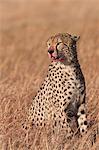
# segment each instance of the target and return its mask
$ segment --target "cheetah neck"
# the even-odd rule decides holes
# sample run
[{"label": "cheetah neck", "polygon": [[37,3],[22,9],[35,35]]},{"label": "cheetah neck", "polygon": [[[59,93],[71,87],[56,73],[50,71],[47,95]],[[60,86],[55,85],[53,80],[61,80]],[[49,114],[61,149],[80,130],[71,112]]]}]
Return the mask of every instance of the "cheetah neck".
[{"label": "cheetah neck", "polygon": [[58,61],[60,60],[57,60],[55,61],[50,62],[54,65],[62,66],[67,67],[67,66],[73,68],[80,68],[80,65],[77,59],[77,61],[68,62],[64,60]]},{"label": "cheetah neck", "polygon": [[73,66],[68,64],[68,65],[62,62],[58,61],[54,62],[56,61],[54,61],[50,64],[56,68],[66,69],[67,68],[75,68]]}]

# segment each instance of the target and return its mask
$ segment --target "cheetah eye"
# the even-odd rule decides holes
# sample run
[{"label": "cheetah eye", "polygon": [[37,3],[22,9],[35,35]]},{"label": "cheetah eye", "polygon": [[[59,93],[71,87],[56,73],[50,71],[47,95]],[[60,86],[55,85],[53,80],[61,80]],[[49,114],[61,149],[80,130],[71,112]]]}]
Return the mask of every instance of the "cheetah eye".
[{"label": "cheetah eye", "polygon": [[69,49],[67,45],[61,42],[59,42],[58,44],[57,42],[56,49],[59,50],[65,50],[66,53],[68,53],[68,49]]},{"label": "cheetah eye", "polygon": [[57,42],[56,49],[58,50],[62,50],[63,44],[64,43],[60,42],[58,44]]},{"label": "cheetah eye", "polygon": [[52,44],[48,41],[46,42],[48,43],[46,43],[48,47]]},{"label": "cheetah eye", "polygon": [[52,45],[49,43],[47,43],[47,46],[50,47]]}]

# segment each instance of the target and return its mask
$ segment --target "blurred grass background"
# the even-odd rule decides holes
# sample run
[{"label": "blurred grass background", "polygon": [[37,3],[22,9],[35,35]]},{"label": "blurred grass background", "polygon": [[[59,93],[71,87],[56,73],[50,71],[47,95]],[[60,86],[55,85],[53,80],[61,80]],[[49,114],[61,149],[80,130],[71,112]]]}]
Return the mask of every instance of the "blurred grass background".
[{"label": "blurred grass background", "polygon": [[[97,0],[45,0],[0,0],[0,150],[8,150],[25,149],[25,142],[26,136],[21,128],[21,124],[25,117],[27,111],[32,101],[32,98],[36,93],[38,89],[46,74],[48,66],[50,62],[47,55],[46,40],[53,34],[61,32],[67,32],[71,34],[75,34],[81,36],[80,40],[78,44],[78,55],[81,66],[86,80],[87,92],[87,96],[88,116],[89,120],[93,120],[94,124],[89,130],[88,134],[80,140],[79,138],[74,142],[78,144],[76,149],[80,150],[80,149],[84,150],[85,148],[83,147],[86,142],[84,139],[87,139],[89,135],[98,124],[99,108],[99,43],[99,1]],[[97,141],[91,148],[89,143],[86,149],[98,150],[99,146],[98,143],[99,137],[97,137]],[[45,144],[43,148],[39,147],[32,143],[30,149],[48,149]],[[31,140],[33,138],[30,136]],[[69,149],[65,147],[64,149]]]}]

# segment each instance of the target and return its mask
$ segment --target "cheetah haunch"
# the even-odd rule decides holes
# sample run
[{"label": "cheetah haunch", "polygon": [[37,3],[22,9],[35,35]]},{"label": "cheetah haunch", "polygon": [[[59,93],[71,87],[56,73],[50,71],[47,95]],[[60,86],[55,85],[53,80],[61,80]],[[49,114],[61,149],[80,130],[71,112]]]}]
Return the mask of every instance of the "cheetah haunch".
[{"label": "cheetah haunch", "polygon": [[48,50],[49,57],[50,57],[52,61],[49,67],[47,76],[44,81],[45,82],[41,85],[40,89],[37,94],[33,100],[33,102],[29,110],[28,118],[32,125],[33,126],[38,127],[42,127],[46,126],[47,122],[51,122],[53,128],[60,126],[60,128],[66,128],[67,132],[75,132],[73,131],[75,124],[76,124],[79,129],[81,134],[87,130],[87,125],[85,105],[85,98],[86,92],[84,76],[83,76],[77,57],[76,46],[76,42],[77,42],[79,38],[77,36],[73,36],[67,33],[65,34],[61,34],[61,33],[56,35],[49,38],[47,42]]}]

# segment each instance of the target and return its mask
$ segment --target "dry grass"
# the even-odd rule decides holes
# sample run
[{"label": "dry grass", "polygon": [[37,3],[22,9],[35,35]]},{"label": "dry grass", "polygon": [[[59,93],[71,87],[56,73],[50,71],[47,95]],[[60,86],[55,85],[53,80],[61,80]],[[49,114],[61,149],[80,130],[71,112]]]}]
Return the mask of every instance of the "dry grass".
[{"label": "dry grass", "polygon": [[[39,0],[0,0],[0,66],[0,150],[25,150],[29,149],[34,150],[73,150],[73,146],[77,150],[99,150],[99,136],[98,122],[99,114],[99,82],[99,1],[97,0],[42,0],[42,2]],[[87,95],[88,117],[93,123],[89,130],[87,134],[80,138],[76,136],[71,142],[62,141],[61,135],[59,134],[52,140],[49,138],[50,132],[49,130],[40,132],[33,131],[26,133],[22,130],[21,125],[24,119],[29,106],[30,106],[32,99],[44,78],[46,74],[47,68],[50,61],[48,60],[45,42],[48,37],[54,33],[58,33],[59,32],[67,32],[77,34],[81,36],[81,39],[78,45],[78,54],[80,61],[81,66],[85,76],[87,89]],[[96,143],[95,141],[95,132],[97,133]],[[93,140],[93,147],[92,145]]]}]

